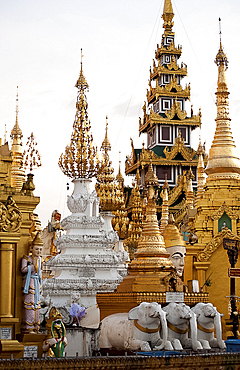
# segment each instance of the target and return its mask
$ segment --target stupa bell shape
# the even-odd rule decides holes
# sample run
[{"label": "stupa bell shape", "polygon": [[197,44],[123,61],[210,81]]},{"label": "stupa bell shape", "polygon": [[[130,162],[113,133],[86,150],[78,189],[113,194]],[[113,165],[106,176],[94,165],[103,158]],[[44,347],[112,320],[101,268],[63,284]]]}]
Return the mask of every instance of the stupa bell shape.
[{"label": "stupa bell shape", "polygon": [[226,56],[222,48],[222,45],[220,41],[220,47],[215,60],[218,67],[218,85],[216,94],[217,98],[217,109],[216,128],[214,138],[209,153],[209,157],[207,167],[205,170],[208,176],[207,181],[223,178],[240,178],[240,161],[238,155],[237,149],[234,142],[230,126],[229,107],[228,96],[229,94],[226,79],[226,72],[228,61]]}]

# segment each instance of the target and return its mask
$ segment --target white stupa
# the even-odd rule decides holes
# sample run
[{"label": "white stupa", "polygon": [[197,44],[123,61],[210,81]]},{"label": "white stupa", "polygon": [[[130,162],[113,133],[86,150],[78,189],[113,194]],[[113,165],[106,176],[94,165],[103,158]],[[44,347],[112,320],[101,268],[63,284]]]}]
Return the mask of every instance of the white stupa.
[{"label": "white stupa", "polygon": [[96,150],[92,143],[93,139],[90,130],[90,124],[88,119],[87,104],[85,92],[88,87],[87,82],[83,74],[81,62],[81,71],[76,85],[78,92],[76,107],[76,113],[71,140],[59,160],[59,165],[64,174],[73,179],[74,187],[73,193],[66,201],[71,214],[61,221],[61,226],[67,232],[55,241],[56,247],[62,252],[49,260],[47,264],[54,273],[54,277],[43,281],[43,293],[45,297],[49,296],[54,307],[69,309],[73,301],[87,308],[96,305],[96,292],[113,292],[127,273],[126,263],[128,256],[124,250],[115,251],[114,247],[118,240],[118,235],[112,228],[105,224],[103,219],[99,213],[99,199],[95,191],[90,191],[91,178],[97,175],[98,167],[98,162],[96,158]]}]

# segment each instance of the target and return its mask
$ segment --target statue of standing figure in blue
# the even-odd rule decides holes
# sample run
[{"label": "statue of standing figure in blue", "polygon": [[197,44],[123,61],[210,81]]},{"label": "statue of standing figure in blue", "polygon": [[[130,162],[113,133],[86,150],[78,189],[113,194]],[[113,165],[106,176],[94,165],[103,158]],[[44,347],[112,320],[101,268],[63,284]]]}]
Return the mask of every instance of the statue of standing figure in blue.
[{"label": "statue of standing figure in blue", "polygon": [[24,255],[21,262],[21,271],[24,275],[23,280],[23,300],[24,316],[22,322],[22,333],[38,333],[39,329],[40,322],[39,318],[40,300],[41,287],[42,279],[42,259],[41,257],[43,244],[39,236],[39,233],[37,233],[30,247],[29,255]]}]

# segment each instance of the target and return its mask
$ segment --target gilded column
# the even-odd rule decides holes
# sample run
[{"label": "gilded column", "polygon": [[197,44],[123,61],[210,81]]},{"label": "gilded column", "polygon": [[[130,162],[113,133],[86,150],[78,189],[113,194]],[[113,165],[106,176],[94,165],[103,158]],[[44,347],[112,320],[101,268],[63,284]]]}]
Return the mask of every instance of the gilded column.
[{"label": "gilded column", "polygon": [[10,243],[1,243],[0,248],[0,317],[13,317],[12,310],[12,298],[13,272],[13,263],[14,249],[14,245]]}]

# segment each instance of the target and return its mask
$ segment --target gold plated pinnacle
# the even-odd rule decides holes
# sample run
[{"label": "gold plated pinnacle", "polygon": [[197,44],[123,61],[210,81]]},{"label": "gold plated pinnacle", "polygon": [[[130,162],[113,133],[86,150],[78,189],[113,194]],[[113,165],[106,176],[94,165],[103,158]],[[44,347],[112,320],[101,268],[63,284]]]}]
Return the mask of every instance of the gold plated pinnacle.
[{"label": "gold plated pinnacle", "polygon": [[100,165],[99,172],[97,176],[96,190],[98,195],[100,199],[100,207],[102,211],[114,211],[121,208],[124,203],[124,195],[122,187],[123,185],[115,181],[114,170],[112,166],[112,162],[110,160],[108,152],[111,150],[111,146],[110,142],[108,138],[108,119],[106,116],[106,122],[105,137],[102,143],[101,147],[102,155],[102,159]]},{"label": "gold plated pinnacle", "polygon": [[229,93],[228,91],[225,72],[227,68],[228,62],[226,55],[223,51],[221,40],[220,41],[220,47],[215,60],[218,67],[218,85],[216,94],[217,98],[217,109],[216,128],[214,138],[209,153],[209,158],[207,167],[205,170],[208,176],[207,181],[218,178],[240,178],[240,163],[237,150],[233,138],[230,126],[229,107],[228,97]]},{"label": "gold plated pinnacle", "polygon": [[91,129],[90,122],[88,118],[88,106],[86,96],[86,91],[88,88],[88,84],[83,74],[82,61],[82,48],[81,51],[81,68],[79,77],[75,86],[78,88],[78,92],[76,106],[76,112],[70,144],[65,147],[65,152],[61,154],[58,164],[63,173],[69,177],[74,179],[81,178],[91,178],[97,175],[98,171],[97,148],[93,146],[93,138],[90,129]]},{"label": "gold plated pinnacle", "polygon": [[20,127],[19,128],[18,117],[19,110],[18,101],[18,86],[17,86],[16,103],[16,117],[15,124],[11,132],[11,135],[10,136],[13,141],[15,139],[13,138],[19,137],[17,138],[21,139],[23,135],[22,136],[22,131]]},{"label": "gold plated pinnacle", "polygon": [[163,27],[165,28],[165,32],[167,33],[171,33],[172,32],[172,28],[174,24],[174,22],[172,22],[172,20],[174,16],[171,0],[165,0],[164,5],[163,13],[162,17],[164,21],[164,23]]}]

